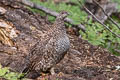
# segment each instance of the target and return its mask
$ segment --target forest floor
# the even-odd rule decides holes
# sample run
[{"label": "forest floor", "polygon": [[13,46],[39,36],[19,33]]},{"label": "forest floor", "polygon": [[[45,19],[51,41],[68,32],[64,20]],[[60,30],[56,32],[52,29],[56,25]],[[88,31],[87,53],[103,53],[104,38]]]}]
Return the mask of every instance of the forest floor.
[{"label": "forest floor", "polygon": [[[56,74],[54,75],[49,75],[41,76],[34,80],[120,80],[120,58],[112,54],[108,51],[98,46],[94,46],[89,43],[87,42],[89,41],[84,40],[80,37],[76,36],[75,32],[74,32],[73,28],[68,28],[66,29],[70,40],[71,46],[69,50],[62,61],[55,66],[55,70]],[[31,42],[31,45],[34,45],[37,39],[35,39],[30,37],[34,37],[36,38],[36,33],[38,37],[39,36],[36,29],[36,32],[31,30],[30,28],[31,24],[33,28],[34,26],[39,29],[39,30],[44,28],[43,24],[44,25],[49,25],[52,23],[48,24],[50,22],[45,19],[47,18],[42,18],[39,14],[39,18],[37,14],[35,17],[35,14],[33,16],[33,13],[27,9],[24,9],[22,5],[17,5],[17,3],[13,3],[12,0],[11,1],[11,3],[6,0],[1,0],[0,3],[7,11],[4,15],[0,16],[0,19],[2,19],[6,21],[10,21],[19,32],[18,39],[16,39],[16,45],[20,52],[16,52],[16,53],[20,53],[22,52],[23,54],[28,53],[28,48],[31,47],[30,44]],[[0,55],[0,63],[2,63],[5,59],[4,57]],[[40,19],[38,20],[36,17],[36,16]],[[1,51],[0,54],[3,54]],[[8,61],[8,62],[12,63],[9,61]],[[4,53],[6,54],[7,52]],[[7,57],[6,60],[8,59]],[[13,15],[15,16],[12,16]],[[39,40],[39,37],[38,38]],[[30,45],[27,45],[28,44]],[[4,58],[1,58],[2,57]]]},{"label": "forest floor", "polygon": [[71,44],[71,47],[64,59],[55,67],[55,70],[57,74],[53,75],[51,75],[44,77],[40,77],[36,80],[44,80],[45,78],[49,80],[120,80],[120,70],[116,67],[120,65],[120,59],[107,51],[107,50],[97,46],[94,46],[87,42],[87,41],[80,38],[73,33],[72,29],[69,29],[68,32]]}]

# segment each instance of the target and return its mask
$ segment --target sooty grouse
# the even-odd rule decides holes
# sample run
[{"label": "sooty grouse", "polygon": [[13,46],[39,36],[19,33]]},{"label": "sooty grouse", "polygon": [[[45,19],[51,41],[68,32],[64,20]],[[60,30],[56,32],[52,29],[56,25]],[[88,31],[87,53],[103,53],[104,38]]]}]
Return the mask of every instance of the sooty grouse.
[{"label": "sooty grouse", "polygon": [[57,63],[61,61],[62,58],[63,60],[63,58],[70,46],[70,44],[68,36],[67,36],[64,24],[64,19],[67,17],[68,13],[64,11],[60,12],[55,21],[48,31],[46,32],[48,33],[43,34],[43,35],[37,43],[38,44],[35,44],[31,50],[30,55],[29,53],[28,59],[30,62],[28,64],[28,69],[25,70],[26,73],[26,71],[29,72],[33,71],[40,72],[44,72],[52,70],[52,66],[53,68]]}]

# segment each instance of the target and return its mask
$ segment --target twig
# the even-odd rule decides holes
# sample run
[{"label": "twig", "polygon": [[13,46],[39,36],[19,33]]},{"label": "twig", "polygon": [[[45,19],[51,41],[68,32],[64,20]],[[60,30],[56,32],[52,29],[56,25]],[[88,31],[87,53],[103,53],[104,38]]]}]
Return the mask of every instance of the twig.
[{"label": "twig", "polygon": [[96,21],[102,25],[109,31],[116,36],[120,38],[120,36],[113,32],[112,31],[111,29],[99,20],[90,10],[87,9],[89,8],[87,8],[82,4],[80,0],[78,0],[79,2],[87,12],[91,15],[92,15],[93,18],[97,20]]},{"label": "twig", "polygon": [[[59,13],[58,13],[47,8],[40,5],[34,3],[28,0],[22,0],[21,2],[25,5],[30,7],[33,8],[38,9],[52,16],[57,17]],[[77,28],[82,29],[80,30],[85,31],[85,27],[81,24],[78,25],[74,24],[74,21],[73,20],[69,18],[65,18],[65,22],[66,22],[76,27],[77,26]],[[81,27],[81,25],[82,25],[82,26]]]},{"label": "twig", "polygon": [[97,1],[93,0],[101,9],[111,22],[114,24],[118,27],[119,30],[120,28],[120,27],[117,22],[114,21],[105,11],[102,7]]}]

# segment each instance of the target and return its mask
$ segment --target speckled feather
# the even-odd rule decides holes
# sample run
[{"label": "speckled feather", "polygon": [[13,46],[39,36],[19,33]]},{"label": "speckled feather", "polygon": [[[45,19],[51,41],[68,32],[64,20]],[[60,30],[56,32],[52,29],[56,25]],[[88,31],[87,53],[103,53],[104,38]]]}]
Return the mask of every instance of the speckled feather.
[{"label": "speckled feather", "polygon": [[37,44],[32,47],[34,48],[32,48],[28,58],[29,58],[30,62],[29,64],[29,68],[30,70],[34,70],[38,72],[44,71],[43,72],[50,70],[53,67],[58,63],[64,58],[64,56],[69,48],[70,46],[69,38],[67,36],[64,24],[64,19],[67,15],[67,12],[61,12],[57,17],[54,23],[48,31],[49,32],[45,33],[43,37],[41,37],[41,38],[37,43]]}]

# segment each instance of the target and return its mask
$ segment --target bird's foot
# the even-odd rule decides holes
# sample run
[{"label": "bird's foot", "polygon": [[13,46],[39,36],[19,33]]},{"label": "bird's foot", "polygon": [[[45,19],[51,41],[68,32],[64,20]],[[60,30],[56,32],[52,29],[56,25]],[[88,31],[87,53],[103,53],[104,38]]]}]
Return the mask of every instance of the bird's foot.
[{"label": "bird's foot", "polygon": [[63,72],[60,72],[56,75],[61,76],[65,75],[64,74]]},{"label": "bird's foot", "polygon": [[48,74],[41,72],[41,76],[44,77],[48,75]]}]

